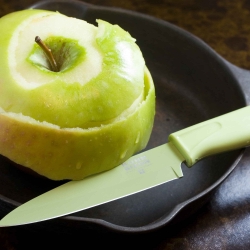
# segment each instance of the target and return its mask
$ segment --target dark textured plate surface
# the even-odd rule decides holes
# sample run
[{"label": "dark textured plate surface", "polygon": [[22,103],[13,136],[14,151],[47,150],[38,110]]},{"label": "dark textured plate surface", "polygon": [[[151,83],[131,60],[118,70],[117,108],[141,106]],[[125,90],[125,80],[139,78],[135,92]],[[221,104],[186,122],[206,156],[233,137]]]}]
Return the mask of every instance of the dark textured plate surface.
[{"label": "dark textured plate surface", "polygon": [[[180,129],[242,107],[247,105],[247,97],[242,80],[243,70],[236,68],[228,63],[203,42],[189,33],[164,21],[137,13],[113,8],[106,8],[75,1],[47,1],[37,3],[33,8],[56,10],[67,15],[83,19],[94,24],[96,19],[103,19],[113,24],[118,24],[130,33],[135,38],[143,53],[148,67],[152,74],[156,86],[157,108],[153,132],[147,149],[166,143],[169,134]],[[98,230],[135,233],[148,232],[181,220],[195,211],[208,200],[210,194],[232,171],[241,157],[243,151],[239,150],[222,154],[205,159],[189,169],[183,163],[184,178],[170,182],[140,193],[65,217],[27,226],[36,229],[45,228],[52,231],[64,231],[68,233],[72,233],[72,228],[82,230]],[[14,168],[6,158],[0,156],[0,207],[1,217],[20,204],[56,186],[62,183],[37,178],[24,173],[18,169]]]}]

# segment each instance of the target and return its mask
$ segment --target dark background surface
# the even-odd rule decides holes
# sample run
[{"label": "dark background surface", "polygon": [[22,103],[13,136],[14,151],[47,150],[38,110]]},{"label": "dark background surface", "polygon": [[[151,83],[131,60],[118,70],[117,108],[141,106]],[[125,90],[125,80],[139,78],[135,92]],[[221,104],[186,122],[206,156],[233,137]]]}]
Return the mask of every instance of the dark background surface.
[{"label": "dark background surface", "polygon": [[[184,249],[192,249],[196,250],[203,249],[250,249],[250,150],[247,149],[240,163],[229,177],[215,192],[208,203],[192,216],[183,222],[174,226],[166,228],[144,235],[114,235],[100,233],[92,234],[77,232],[70,236],[61,233],[53,234],[46,232],[39,232],[25,231],[22,227],[10,228],[0,228],[0,249],[6,250],[29,249],[158,249]],[[246,0],[231,1],[227,0],[212,0],[208,1],[202,0],[146,0],[92,0],[84,2],[99,5],[117,7],[136,11],[160,18],[181,27],[202,39],[224,58],[235,65],[245,69],[250,69],[250,2]],[[16,10],[23,9],[37,2],[32,0],[13,1],[0,0],[0,16]]]}]

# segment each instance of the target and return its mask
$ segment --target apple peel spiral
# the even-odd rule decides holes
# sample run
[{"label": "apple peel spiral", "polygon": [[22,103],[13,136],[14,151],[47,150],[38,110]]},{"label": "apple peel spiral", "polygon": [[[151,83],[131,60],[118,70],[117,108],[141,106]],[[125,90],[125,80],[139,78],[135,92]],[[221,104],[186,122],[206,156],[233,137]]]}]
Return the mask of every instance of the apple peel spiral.
[{"label": "apple peel spiral", "polygon": [[[52,180],[80,180],[90,175],[105,171],[120,165],[135,153],[145,148],[151,135],[155,113],[155,94],[154,83],[138,46],[130,34],[117,25],[113,25],[103,20],[97,20],[98,27],[84,21],[55,12],[29,9],[8,14],[0,19],[0,27],[3,32],[0,38],[0,52],[2,59],[0,66],[0,153],[14,162]],[[43,50],[33,41],[38,34],[51,50],[58,65],[58,72],[53,71]]]}]

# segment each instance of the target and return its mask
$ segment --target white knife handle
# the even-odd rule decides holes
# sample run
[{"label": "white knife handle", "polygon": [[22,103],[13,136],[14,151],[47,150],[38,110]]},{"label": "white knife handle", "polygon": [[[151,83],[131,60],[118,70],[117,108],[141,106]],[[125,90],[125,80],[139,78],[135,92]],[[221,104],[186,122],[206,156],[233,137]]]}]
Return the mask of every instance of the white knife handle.
[{"label": "white knife handle", "polygon": [[250,106],[248,106],[243,108],[212,119],[206,121],[184,129],[174,133],[170,134],[169,139],[177,148],[186,160],[186,165],[191,166],[196,163],[200,159],[205,157],[223,152],[241,148],[246,147],[250,145]]}]

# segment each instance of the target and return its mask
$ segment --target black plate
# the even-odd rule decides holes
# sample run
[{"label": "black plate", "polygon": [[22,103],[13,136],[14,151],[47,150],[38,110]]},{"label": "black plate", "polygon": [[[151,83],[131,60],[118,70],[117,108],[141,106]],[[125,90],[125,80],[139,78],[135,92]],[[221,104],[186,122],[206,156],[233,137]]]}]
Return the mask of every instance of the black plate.
[{"label": "black plate", "polygon": [[[118,24],[130,33],[135,38],[143,53],[148,67],[152,74],[155,83],[157,100],[157,110],[153,132],[147,149],[166,143],[169,134],[183,128],[242,107],[247,105],[247,100],[244,93],[244,78],[242,82],[239,77],[244,71],[228,63],[203,42],[191,34],[177,27],[159,19],[133,12],[120,9],[101,7],[75,1],[46,1],[35,4],[32,8],[55,10],[68,15],[83,19],[94,24],[96,19],[103,19],[113,24]],[[46,227],[47,230],[56,231],[64,231],[70,233],[72,228],[82,230],[98,230],[135,233],[136,232],[149,232],[183,219],[195,211],[208,200],[209,196],[218,186],[233,170],[240,159],[243,151],[239,150],[204,159],[190,169],[183,165],[184,178],[170,182],[140,193],[65,217],[31,225],[32,228]],[[62,183],[36,178],[12,167],[10,162],[5,158],[0,157],[0,211],[2,217],[18,205],[58,185]]]}]

